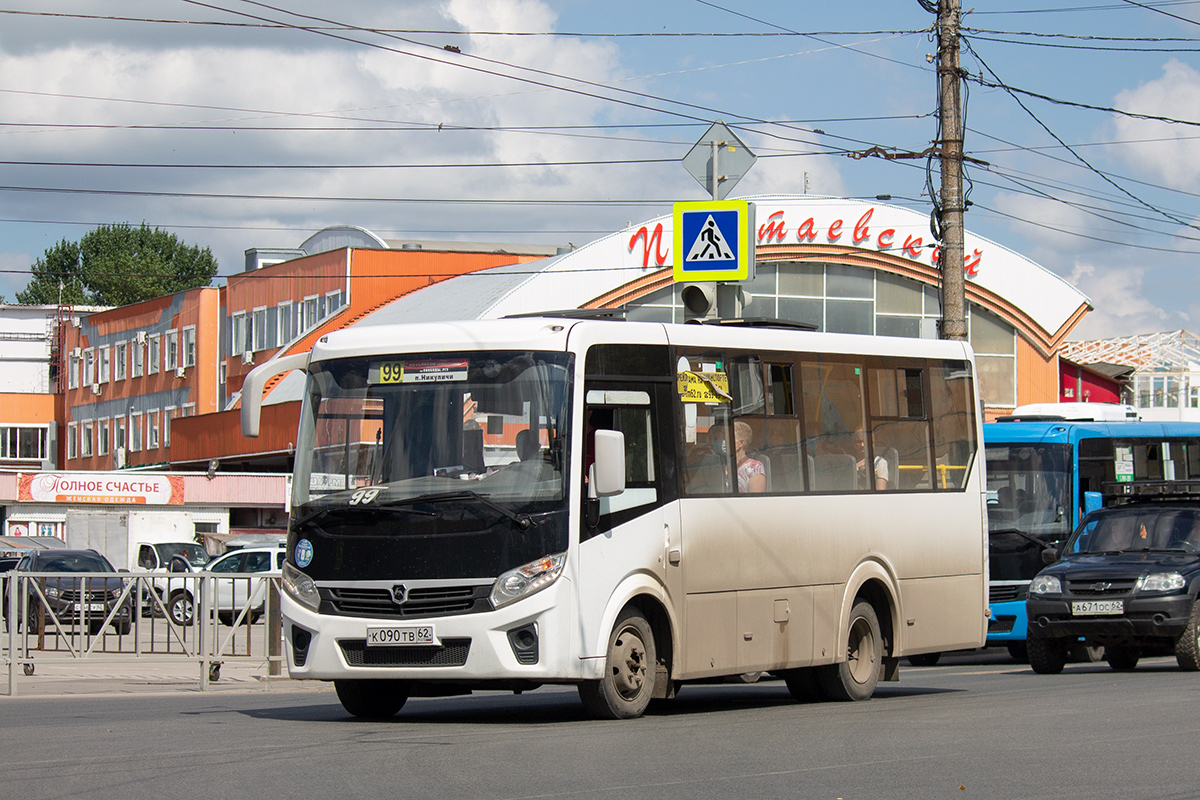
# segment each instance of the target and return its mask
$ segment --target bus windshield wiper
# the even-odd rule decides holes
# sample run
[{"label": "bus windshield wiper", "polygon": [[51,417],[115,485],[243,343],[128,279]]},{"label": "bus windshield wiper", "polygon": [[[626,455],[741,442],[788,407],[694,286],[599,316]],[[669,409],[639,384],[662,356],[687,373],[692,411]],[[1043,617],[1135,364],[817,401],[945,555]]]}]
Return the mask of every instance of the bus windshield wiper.
[{"label": "bus windshield wiper", "polygon": [[1014,534],[1038,545],[1043,548],[1051,548],[1052,545],[1037,537],[1014,528],[1004,528],[989,531],[989,537],[994,534]]},{"label": "bus windshield wiper", "polygon": [[515,512],[508,508],[475,491],[469,490],[458,490],[445,492],[423,494],[408,498],[386,501],[385,505],[390,506],[417,504],[427,502],[434,503],[461,500],[475,500],[503,515],[514,522],[522,530],[528,529],[532,523],[528,515]]}]

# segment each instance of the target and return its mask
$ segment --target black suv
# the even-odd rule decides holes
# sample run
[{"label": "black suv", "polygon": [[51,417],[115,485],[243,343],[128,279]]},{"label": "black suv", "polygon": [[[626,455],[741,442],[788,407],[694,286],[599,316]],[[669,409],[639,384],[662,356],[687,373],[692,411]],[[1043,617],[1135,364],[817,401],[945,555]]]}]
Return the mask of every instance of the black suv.
[{"label": "black suv", "polygon": [[1069,648],[1082,636],[1089,646],[1104,646],[1107,663],[1115,670],[1133,669],[1141,656],[1174,654],[1181,669],[1200,670],[1200,606],[1196,601],[1200,586],[1200,501],[1183,502],[1137,501],[1089,513],[1057,554],[1059,560],[1039,573],[1031,582],[1026,607],[1029,622],[1028,657],[1034,672],[1049,674],[1062,672]]},{"label": "black suv", "polygon": [[[17,567],[17,572],[57,574],[29,579],[22,607],[22,614],[30,633],[36,633],[42,625],[50,626],[56,618],[61,626],[84,624],[95,634],[102,630],[105,620],[116,607],[111,623],[120,635],[129,633],[132,625],[131,604],[128,595],[123,598],[125,582],[105,557],[94,550],[44,550],[33,552],[23,557]],[[70,576],[79,573],[112,573],[113,576]]]}]

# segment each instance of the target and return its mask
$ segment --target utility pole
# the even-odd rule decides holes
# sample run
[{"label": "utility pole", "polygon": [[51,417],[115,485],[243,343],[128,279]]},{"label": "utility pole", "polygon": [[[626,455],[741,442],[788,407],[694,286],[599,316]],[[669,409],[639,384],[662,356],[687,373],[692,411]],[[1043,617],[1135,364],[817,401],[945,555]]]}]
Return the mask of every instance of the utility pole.
[{"label": "utility pole", "polygon": [[961,110],[960,58],[960,0],[938,0],[938,46],[937,69],[939,84],[941,139],[941,177],[939,230],[940,234],[941,303],[942,307],[941,338],[964,341],[967,337],[965,314],[964,237],[965,200],[963,190],[963,132]]}]

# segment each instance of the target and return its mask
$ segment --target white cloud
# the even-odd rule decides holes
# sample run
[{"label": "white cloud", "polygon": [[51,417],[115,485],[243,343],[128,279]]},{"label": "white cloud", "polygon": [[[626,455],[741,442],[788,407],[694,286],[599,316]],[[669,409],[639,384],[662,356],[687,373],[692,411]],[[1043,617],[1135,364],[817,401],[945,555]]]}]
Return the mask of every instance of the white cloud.
[{"label": "white cloud", "polygon": [[1146,274],[1145,268],[1104,266],[1094,263],[1077,263],[1067,279],[1089,295],[1095,307],[1071,334],[1073,340],[1108,338],[1188,328],[1188,315],[1181,312],[1169,312],[1151,302],[1147,297],[1143,285]]},{"label": "white cloud", "polygon": [[[1200,172],[1200,139],[1196,138],[1196,127],[1118,116],[1113,121],[1119,140],[1155,140],[1133,142],[1121,146],[1119,152],[1126,161],[1138,168],[1150,172],[1167,187],[1195,189]],[[1114,101],[1116,107],[1135,113],[1191,120],[1198,119],[1196,109],[1200,108],[1200,71],[1173,58],[1164,64],[1162,77],[1118,93]]]}]

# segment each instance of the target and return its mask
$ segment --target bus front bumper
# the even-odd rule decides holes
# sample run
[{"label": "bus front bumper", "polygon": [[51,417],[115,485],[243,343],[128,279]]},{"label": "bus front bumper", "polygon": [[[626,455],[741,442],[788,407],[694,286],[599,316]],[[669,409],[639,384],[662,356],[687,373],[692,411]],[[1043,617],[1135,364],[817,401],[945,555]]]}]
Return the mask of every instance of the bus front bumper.
[{"label": "bus front bumper", "polygon": [[[402,620],[318,614],[294,601],[285,592],[281,603],[289,673],[292,678],[321,680],[379,678],[437,682],[481,683],[526,681],[536,683],[585,679],[585,664],[575,657],[569,622],[572,610],[568,581],[561,580],[537,593],[490,612]],[[413,629],[431,625],[435,641],[431,644],[368,644],[369,629]]]}]

